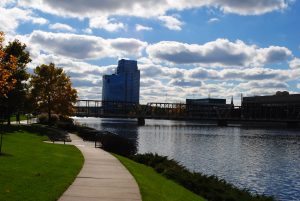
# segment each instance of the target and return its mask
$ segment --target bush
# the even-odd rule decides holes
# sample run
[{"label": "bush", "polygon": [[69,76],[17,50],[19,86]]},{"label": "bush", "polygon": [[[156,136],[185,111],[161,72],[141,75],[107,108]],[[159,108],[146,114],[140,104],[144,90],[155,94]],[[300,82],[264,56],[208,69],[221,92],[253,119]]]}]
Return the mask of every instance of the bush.
[{"label": "bush", "polygon": [[148,153],[146,154],[138,154],[131,157],[135,161],[152,167],[159,173],[168,178],[176,182],[195,193],[205,198],[210,201],[272,201],[275,199],[269,196],[261,195],[252,195],[248,190],[244,189],[243,190],[239,189],[233,185],[215,176],[207,176],[200,173],[191,172],[179,163],[164,156],[160,156],[156,154]]},{"label": "bush", "polygon": [[38,123],[43,124],[47,124],[48,122],[48,115],[43,113],[43,114],[38,115],[37,120]]},{"label": "bush", "polygon": [[70,124],[74,124],[74,120],[71,118],[67,116],[60,115],[59,118],[59,122],[69,123]]},{"label": "bush", "polygon": [[38,115],[37,119],[38,123],[43,124],[47,124],[51,123],[49,124],[53,125],[57,123],[59,119],[58,115],[54,114],[51,114],[50,120],[49,122],[48,115],[49,114],[43,113],[39,115]]},{"label": "bush", "polygon": [[72,118],[65,116],[61,116],[60,114],[59,119],[59,121],[57,123],[57,127],[68,131],[72,132],[76,131],[76,128],[74,124],[74,120]]},{"label": "bush", "polygon": [[83,126],[74,125],[75,128],[78,135],[84,140],[92,141],[96,141],[101,143],[101,148],[102,148],[107,151],[118,154],[124,156],[128,156],[133,155],[135,154],[137,149],[135,140],[131,140],[112,133],[107,131],[99,131],[95,129]]},{"label": "bush", "polygon": [[99,136],[99,139],[102,145],[101,147],[105,150],[109,152],[110,152],[125,156],[130,156],[135,154],[136,152],[136,144],[134,140],[130,140],[128,139],[115,134],[110,133],[106,133]]}]

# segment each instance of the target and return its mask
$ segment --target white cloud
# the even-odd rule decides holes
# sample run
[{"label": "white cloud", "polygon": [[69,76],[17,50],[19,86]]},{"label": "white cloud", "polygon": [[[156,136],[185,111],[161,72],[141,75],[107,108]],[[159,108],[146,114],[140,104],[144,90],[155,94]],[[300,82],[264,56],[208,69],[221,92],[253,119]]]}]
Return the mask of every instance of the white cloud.
[{"label": "white cloud", "polygon": [[178,79],[172,79],[169,83],[169,85],[173,86],[186,87],[201,87],[202,83],[202,82],[198,80],[194,80]]},{"label": "white cloud", "polygon": [[136,31],[150,31],[154,29],[151,27],[145,26],[138,24],[137,23],[135,27]]},{"label": "white cloud", "polygon": [[48,24],[48,20],[44,18],[39,17],[35,17],[31,16],[28,18],[28,21],[30,21],[34,24],[45,25],[43,24]]},{"label": "white cloud", "polygon": [[113,32],[123,29],[123,30],[125,29],[125,25],[122,23],[118,22],[117,23],[115,19],[111,18],[112,19],[105,17],[107,16],[102,16],[104,17],[94,17],[90,19],[90,23],[89,24],[90,28],[99,29],[105,29],[106,31]]},{"label": "white cloud", "polygon": [[283,10],[287,8],[290,2],[285,0],[245,0],[241,1],[233,0],[212,0],[208,1],[204,0],[179,0],[175,1],[163,0],[125,0],[121,1],[117,0],[107,0],[103,1],[95,0],[84,1],[80,0],[74,0],[70,3],[65,1],[57,0],[19,0],[19,5],[32,7],[43,11],[62,16],[76,17],[80,18],[89,17],[115,15],[124,16],[124,15],[128,16],[149,17],[157,17],[165,14],[171,10],[181,10],[204,7],[218,8],[225,13],[234,13],[242,15],[258,15],[278,10]]},{"label": "white cloud", "polygon": [[43,64],[48,64],[53,61],[56,65],[56,66],[64,69],[64,70],[70,77],[74,87],[78,90],[79,99],[101,99],[101,95],[102,77],[105,74],[112,74],[114,71],[116,66],[101,66],[93,65],[83,61],[75,60],[74,59],[56,55],[52,54],[37,54],[39,55],[32,54],[30,50],[32,61],[29,66],[30,69],[34,69],[37,66]]},{"label": "white cloud", "polygon": [[172,30],[179,31],[181,30],[181,26],[184,24],[176,18],[172,16],[159,16],[158,19],[163,22],[163,25],[169,29]]},{"label": "white cloud", "polygon": [[4,7],[8,5],[15,4],[16,2],[16,0],[1,0],[0,2],[0,6],[3,7]]},{"label": "white cloud", "polygon": [[143,42],[137,39],[131,38],[118,38],[114,39],[107,39],[108,43],[109,41],[110,46],[116,50],[121,52],[121,55],[134,55],[141,56],[142,54],[143,49],[146,48],[147,44],[146,42]]},{"label": "white cloud", "polygon": [[206,66],[217,67],[255,67],[262,66],[269,63],[282,62],[287,60],[292,54],[290,50],[284,47],[271,46],[267,48],[262,48],[252,45],[248,45],[239,40],[232,42],[227,39],[217,39],[217,40],[209,42],[202,45],[196,44],[189,44],[172,41],[164,41],[148,46],[146,50],[152,60],[163,62],[168,62],[178,64],[202,64]]},{"label": "white cloud", "polygon": [[93,33],[92,29],[88,28],[84,29],[82,31],[87,34],[92,34]]},{"label": "white cloud", "polygon": [[220,21],[220,19],[218,18],[211,18],[206,22],[211,23],[215,23]]},{"label": "white cloud", "polygon": [[239,87],[245,89],[245,90],[254,89],[261,89],[259,88],[265,89],[267,88],[272,89],[283,90],[288,88],[288,84],[284,82],[280,81],[268,80],[263,80],[261,81],[251,81],[244,83],[239,84]]},{"label": "white cloud", "polygon": [[298,89],[300,89],[300,82],[297,86]]},{"label": "white cloud", "polygon": [[54,23],[56,24],[50,24],[49,27],[50,29],[54,30],[67,31],[72,32],[76,32],[76,30],[70,26],[66,24],[58,23]]},{"label": "white cloud", "polygon": [[39,52],[43,51],[52,54],[59,55],[71,58],[80,59],[96,59],[108,57],[113,58],[134,56],[135,57],[141,55],[141,51],[146,47],[147,43],[136,39],[131,38],[127,38],[105,39],[100,37],[85,35],[79,35],[68,33],[55,33],[39,31],[35,31],[28,35],[22,38],[26,41],[34,51]]},{"label": "white cloud", "polygon": [[295,69],[300,69],[300,59],[299,58],[295,58],[289,62],[289,64],[290,68]]},{"label": "white cloud", "polygon": [[290,1],[282,0],[246,0],[242,1],[230,0],[223,1],[225,0],[215,0],[215,5],[216,5],[222,10],[226,13],[237,13],[241,15],[258,15],[267,13],[272,11],[279,10],[283,10],[287,8]]},{"label": "white cloud", "polygon": [[283,91],[287,90],[289,86],[286,82],[282,81],[263,80],[261,81],[252,81],[241,83],[235,88],[236,91],[243,92],[244,96],[267,95],[271,95],[276,93],[276,91]]},{"label": "white cloud", "polygon": [[1,18],[0,19],[0,30],[1,30],[8,33],[14,33],[15,31],[18,27],[20,23],[25,22],[30,22],[34,24],[38,24],[40,25],[49,23],[47,22],[49,21],[45,19],[40,17],[36,17],[32,12],[31,10],[24,10],[16,7],[10,8],[8,8],[0,7]]}]

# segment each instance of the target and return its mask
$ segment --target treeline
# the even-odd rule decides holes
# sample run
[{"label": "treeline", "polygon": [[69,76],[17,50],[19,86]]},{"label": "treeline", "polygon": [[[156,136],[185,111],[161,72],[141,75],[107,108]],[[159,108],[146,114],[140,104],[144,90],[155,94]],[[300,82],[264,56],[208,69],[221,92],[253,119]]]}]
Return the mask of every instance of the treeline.
[{"label": "treeline", "polygon": [[28,64],[32,61],[29,53],[26,49],[26,44],[23,43],[16,39],[10,42],[5,46],[4,44],[5,36],[4,32],[0,32],[0,119],[6,121],[10,124],[10,119],[11,115],[15,114],[18,121],[20,113],[36,113],[34,114],[47,113],[49,124],[51,120],[51,114],[56,114],[62,116],[68,116],[73,114],[74,110],[73,106],[77,98],[77,91],[72,86],[71,80],[61,68],[56,67],[54,63],[46,64],[42,64],[36,67],[33,74],[28,74]]}]

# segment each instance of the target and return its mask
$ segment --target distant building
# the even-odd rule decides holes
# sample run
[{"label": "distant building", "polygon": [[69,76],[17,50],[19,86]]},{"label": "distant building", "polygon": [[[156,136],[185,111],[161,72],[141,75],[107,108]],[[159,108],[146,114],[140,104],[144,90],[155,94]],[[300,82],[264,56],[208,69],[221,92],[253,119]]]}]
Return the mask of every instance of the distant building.
[{"label": "distant building", "polygon": [[242,101],[242,117],[252,119],[300,119],[300,94],[290,94],[287,92],[278,92],[275,95],[265,96],[243,97]]},{"label": "distant building", "polygon": [[205,99],[186,99],[186,104],[188,105],[192,104],[196,105],[195,104],[199,105],[199,104],[203,105],[212,104],[226,104],[226,99],[209,98],[208,98],[203,98]]},{"label": "distant building", "polygon": [[201,118],[201,117],[208,118],[218,118],[218,111],[223,110],[229,110],[234,106],[230,104],[226,104],[226,99],[209,98],[205,98],[203,99],[186,99],[186,110],[188,115]]},{"label": "distant building", "polygon": [[119,60],[117,69],[115,74],[109,75],[103,75],[102,100],[104,101],[125,102],[135,103],[139,103],[140,76],[140,71],[138,70],[137,61],[121,59]]}]

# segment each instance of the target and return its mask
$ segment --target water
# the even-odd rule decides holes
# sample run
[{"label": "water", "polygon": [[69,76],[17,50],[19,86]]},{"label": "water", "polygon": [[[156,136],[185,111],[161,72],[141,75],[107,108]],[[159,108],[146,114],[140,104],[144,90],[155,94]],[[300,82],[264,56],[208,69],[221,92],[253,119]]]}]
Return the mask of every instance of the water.
[{"label": "water", "polygon": [[300,201],[300,131],[281,128],[271,128],[267,129],[259,128],[231,127],[219,127],[211,125],[203,125],[194,122],[190,122],[159,120],[146,120],[146,126],[138,126],[135,120],[106,119],[90,118],[76,118],[76,120],[89,126],[97,129],[110,131],[126,137],[137,140],[138,150],[139,153],[153,152],[161,155],[165,155],[178,161],[191,170],[209,175],[216,175],[241,188],[246,188],[255,193],[271,195],[280,200],[285,201]]}]

